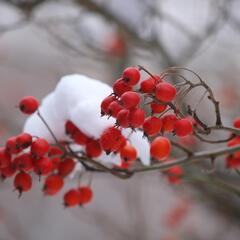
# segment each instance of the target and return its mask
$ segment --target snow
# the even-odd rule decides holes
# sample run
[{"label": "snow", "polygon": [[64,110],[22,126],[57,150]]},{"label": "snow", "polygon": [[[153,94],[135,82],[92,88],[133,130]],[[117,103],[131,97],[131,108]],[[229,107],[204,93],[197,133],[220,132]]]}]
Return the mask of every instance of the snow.
[{"label": "snow", "polygon": [[[114,118],[101,117],[100,108],[101,101],[112,92],[112,88],[106,84],[82,75],[74,74],[72,75],[64,76],[60,81],[53,92],[47,95],[42,101],[39,111],[51,129],[58,140],[69,140],[68,136],[65,133],[65,122],[70,119],[79,129],[89,136],[98,139],[106,128],[113,126],[115,122]],[[125,137],[129,137],[129,141],[136,147],[139,157],[144,165],[150,165],[149,144],[147,140],[142,138],[143,134],[142,132],[138,130],[132,133],[130,129],[126,129],[122,131]],[[47,128],[36,113],[27,119],[23,131],[39,137],[43,137],[51,143],[54,143],[54,140]],[[119,165],[121,161],[119,155],[112,154],[107,156],[104,152],[100,157],[96,159],[105,164],[115,165]],[[71,146],[76,150],[83,150],[85,149],[78,145],[76,146]]]}]

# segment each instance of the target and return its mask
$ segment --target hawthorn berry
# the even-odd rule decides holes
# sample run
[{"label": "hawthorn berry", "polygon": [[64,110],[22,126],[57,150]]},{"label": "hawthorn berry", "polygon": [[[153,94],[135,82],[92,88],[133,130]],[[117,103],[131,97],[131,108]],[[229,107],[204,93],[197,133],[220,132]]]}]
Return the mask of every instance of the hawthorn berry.
[{"label": "hawthorn berry", "polygon": [[19,135],[16,138],[16,140],[17,148],[21,149],[25,149],[31,146],[32,142],[32,136],[30,134],[26,133],[23,133]]},{"label": "hawthorn berry", "polygon": [[153,93],[156,87],[156,85],[158,82],[162,82],[161,78],[159,77],[161,76],[155,75],[154,76],[147,79],[141,82],[140,87],[140,91],[143,93]]},{"label": "hawthorn berry", "polygon": [[102,116],[106,114],[108,114],[108,110],[109,106],[112,102],[116,100],[115,96],[109,95],[111,96],[106,97],[101,103],[101,114]]},{"label": "hawthorn berry", "polygon": [[9,166],[5,167],[0,169],[0,173],[3,180],[4,179],[11,177],[15,174],[16,170],[11,163]]},{"label": "hawthorn berry", "polygon": [[66,120],[65,127],[65,131],[67,135],[71,135],[72,136],[78,129],[74,123],[72,121],[68,120],[67,122]]},{"label": "hawthorn berry", "polygon": [[86,186],[83,186],[79,188],[80,198],[80,205],[83,205],[88,203],[92,201],[93,195],[92,189],[90,187]]},{"label": "hawthorn berry", "polygon": [[159,103],[152,102],[150,106],[151,106],[152,115],[153,114],[162,113],[163,112],[167,109],[167,105],[163,104],[159,104]]},{"label": "hawthorn berry", "polygon": [[116,121],[116,125],[121,127],[124,128],[128,128],[129,126],[129,118],[130,110],[128,109],[122,109],[117,115]]},{"label": "hawthorn berry", "polygon": [[0,169],[2,168],[9,167],[7,166],[11,165],[11,156],[5,148],[0,148]]},{"label": "hawthorn berry", "polygon": [[126,162],[131,162],[136,160],[137,158],[137,152],[136,148],[132,145],[130,144],[125,145],[122,149],[121,148],[120,155],[121,159]]},{"label": "hawthorn berry", "polygon": [[58,146],[50,146],[48,154],[48,157],[53,157],[60,156],[64,154],[63,150]]},{"label": "hawthorn berry", "polygon": [[130,111],[129,118],[129,123],[131,128],[139,128],[143,125],[145,117],[145,113],[143,109],[139,108],[135,108]]},{"label": "hawthorn berry", "polygon": [[17,170],[21,171],[25,171],[25,172],[29,171],[33,169],[33,160],[30,153],[24,153],[16,157],[13,161],[13,167]]},{"label": "hawthorn berry", "polygon": [[46,178],[45,181],[43,188],[43,191],[45,195],[51,196],[55,195],[63,188],[64,184],[63,178],[60,176],[56,174],[55,175],[51,175]]},{"label": "hawthorn berry", "polygon": [[171,151],[171,144],[167,137],[158,137],[154,139],[150,146],[150,151],[151,157],[155,159],[160,161],[163,160],[168,157]]},{"label": "hawthorn berry", "polygon": [[20,100],[19,107],[22,112],[26,114],[32,114],[37,111],[38,107],[39,107],[39,103],[37,99],[35,97],[31,96],[28,96],[24,97]]},{"label": "hawthorn berry", "polygon": [[136,85],[140,80],[140,72],[138,68],[134,67],[129,67],[125,69],[122,76],[123,80],[127,85],[132,86]]},{"label": "hawthorn berry", "polygon": [[74,169],[76,165],[76,163],[73,159],[69,158],[65,158],[62,162],[59,163],[58,169],[58,173],[61,177],[65,177],[69,175]]},{"label": "hawthorn berry", "polygon": [[193,127],[192,122],[187,118],[183,118],[185,119],[180,119],[175,122],[175,131],[176,135],[180,137],[184,137],[192,133],[193,131]]},{"label": "hawthorn berry", "polygon": [[81,196],[80,191],[75,189],[73,189],[69,190],[69,191],[65,193],[64,198],[64,206],[67,207],[74,207],[80,204],[81,202]]},{"label": "hawthorn berry", "polygon": [[170,168],[170,170],[169,168],[167,172],[168,174],[168,179],[169,183],[173,184],[177,184],[181,183],[181,180],[184,174],[183,168],[179,166],[174,166]]},{"label": "hawthorn berry", "polygon": [[156,117],[152,116],[151,116],[147,118],[146,118],[143,124],[143,127],[144,135],[149,136],[153,136],[159,133],[162,127],[162,120]]},{"label": "hawthorn berry", "polygon": [[21,152],[21,150],[17,143],[17,138],[15,137],[11,137],[7,139],[5,146],[7,151],[11,154],[16,154],[20,152]]},{"label": "hawthorn berry", "polygon": [[22,192],[26,192],[30,190],[32,187],[32,177],[28,174],[22,171],[23,172],[19,172],[15,177],[14,180],[14,186],[16,190],[18,190],[20,195],[18,196],[21,196]]},{"label": "hawthorn berry", "polygon": [[116,100],[112,102],[109,106],[108,111],[108,115],[109,115],[115,118],[117,117],[117,115],[123,108],[120,103],[120,102]]},{"label": "hawthorn berry", "polygon": [[157,84],[155,94],[156,98],[162,102],[170,102],[175,98],[176,94],[176,88],[172,85],[168,83],[164,82],[161,82]]},{"label": "hawthorn berry", "polygon": [[102,154],[102,150],[101,146],[99,142],[99,140],[91,139],[87,142],[86,147],[86,149],[85,150],[88,157],[94,158],[98,157]]},{"label": "hawthorn berry", "polygon": [[51,160],[49,158],[45,157],[41,157],[41,158],[36,160],[34,164],[34,169],[35,173],[39,175],[40,176],[45,176],[49,174],[53,171],[53,164]]},{"label": "hawthorn berry", "polygon": [[113,92],[116,96],[121,97],[121,95],[128,91],[132,91],[132,87],[126,84],[122,79],[118,79],[113,85]]},{"label": "hawthorn berry", "polygon": [[88,140],[88,136],[81,131],[82,130],[76,129],[78,130],[74,132],[72,136],[73,139],[75,143],[79,144],[80,145],[84,145],[86,144]]},{"label": "hawthorn berry", "polygon": [[34,158],[38,158],[43,156],[48,152],[49,148],[50,147],[48,142],[44,139],[43,138],[39,138],[37,139],[32,143],[31,147],[31,151],[32,155]]},{"label": "hawthorn berry", "polygon": [[169,114],[165,115],[162,119],[163,127],[162,125],[162,130],[165,132],[172,132],[175,128],[175,124],[177,120],[177,118],[175,114]]},{"label": "hawthorn berry", "polygon": [[125,92],[121,97],[121,102],[124,108],[131,109],[137,107],[137,106],[140,102],[140,98],[139,94],[133,91],[127,91],[129,92]]}]

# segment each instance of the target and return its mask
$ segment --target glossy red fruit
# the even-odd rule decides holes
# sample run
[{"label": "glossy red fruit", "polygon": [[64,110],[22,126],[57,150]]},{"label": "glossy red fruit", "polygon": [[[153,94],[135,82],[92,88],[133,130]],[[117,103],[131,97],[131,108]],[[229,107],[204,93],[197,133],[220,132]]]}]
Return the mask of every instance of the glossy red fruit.
[{"label": "glossy red fruit", "polygon": [[6,142],[5,146],[7,151],[11,154],[16,154],[20,152],[21,152],[21,150],[17,143],[17,138],[15,137],[10,137]]},{"label": "glossy red fruit", "polygon": [[72,121],[68,120],[65,124],[65,131],[67,135],[73,135],[78,129],[76,126]]},{"label": "glossy red fruit", "polygon": [[108,111],[108,115],[109,115],[115,118],[117,117],[117,115],[123,108],[119,101],[115,100],[117,101],[113,101],[109,106]]},{"label": "glossy red fruit", "polygon": [[62,149],[58,146],[50,146],[48,154],[49,158],[50,157],[62,156],[64,153]]},{"label": "glossy red fruit", "polygon": [[121,149],[120,154],[121,159],[127,162],[131,162],[136,160],[137,158],[137,152],[136,148],[132,145],[131,144],[127,144],[126,146]]},{"label": "glossy red fruit", "polygon": [[74,169],[76,165],[76,163],[73,159],[69,158],[65,158],[62,162],[61,161],[58,167],[58,174],[63,177],[65,177],[69,175]]},{"label": "glossy red fruit", "polygon": [[156,87],[156,80],[154,78],[151,78],[147,79],[141,82],[140,87],[140,91],[143,93],[150,93],[154,92],[154,91]]},{"label": "glossy red fruit", "polygon": [[166,159],[169,155],[171,151],[171,144],[169,140],[167,138],[163,137],[156,137],[151,144],[150,149],[150,151],[151,157],[155,159],[160,161]]},{"label": "glossy red fruit", "polygon": [[39,103],[37,99],[35,97],[31,96],[27,96],[25,97],[20,100],[19,107],[22,112],[26,114],[33,114],[36,110],[37,112],[38,106],[39,108]]},{"label": "glossy red fruit", "polygon": [[131,128],[138,128],[142,127],[142,126],[144,122],[145,117],[145,113],[143,109],[139,108],[135,108],[130,111],[129,118],[129,123]]},{"label": "glossy red fruit", "polygon": [[123,77],[122,75],[123,80],[127,85],[132,86],[136,85],[140,80],[140,72],[138,68],[134,67],[129,67],[125,69],[123,73]]},{"label": "glossy red fruit", "polygon": [[31,146],[32,142],[32,136],[30,134],[26,133],[23,133],[21,134],[16,137],[16,141],[17,147],[21,149],[25,149]]},{"label": "glossy red fruit", "polygon": [[89,139],[87,135],[80,130],[78,128],[77,131],[75,131],[72,135],[72,139],[73,137],[74,142],[80,145],[85,145],[87,143],[88,139]]},{"label": "glossy red fruit", "polygon": [[170,102],[175,99],[176,93],[176,88],[172,85],[168,83],[164,82],[162,82],[157,84],[155,94],[156,98],[162,102]]},{"label": "glossy red fruit", "polygon": [[132,89],[132,87],[126,84],[122,79],[118,79],[113,85],[113,91],[116,96],[121,97],[122,94],[128,91],[131,91]]},{"label": "glossy red fruit", "polygon": [[144,122],[143,127],[144,135],[149,136],[153,136],[157,134],[161,131],[162,125],[162,120],[156,117],[152,116],[151,116],[147,118],[146,118]]},{"label": "glossy red fruit", "polygon": [[184,174],[184,172],[182,168],[183,167],[178,166],[174,166],[170,168],[170,170],[169,168],[167,172],[168,174],[168,181],[172,184],[177,184],[181,183],[182,178]]},{"label": "glossy red fruit", "polygon": [[13,165],[16,170],[23,171],[27,171],[25,172],[32,170],[33,168],[33,160],[30,153],[24,153],[16,157],[13,161]]},{"label": "glossy red fruit", "polygon": [[14,181],[14,185],[15,189],[19,191],[21,197],[22,192],[26,192],[30,190],[32,187],[32,177],[28,174],[24,172],[20,172],[15,176]]},{"label": "glossy red fruit", "polygon": [[65,193],[64,198],[64,203],[65,207],[74,207],[80,204],[81,202],[81,196],[79,190],[73,189],[69,190],[69,191]]},{"label": "glossy red fruit", "polygon": [[83,186],[79,188],[80,198],[80,205],[83,205],[91,202],[93,197],[93,193],[91,188],[87,186]]},{"label": "glossy red fruit", "polygon": [[129,92],[125,92],[121,97],[121,102],[124,108],[131,109],[137,107],[138,104],[139,106],[140,101],[140,97],[138,93],[131,91],[127,91]]},{"label": "glossy red fruit", "polygon": [[177,120],[175,123],[175,131],[176,135],[180,137],[184,137],[190,134],[192,134],[193,130],[193,126],[191,121],[189,119],[185,118],[183,119]]},{"label": "glossy red fruit", "polygon": [[165,115],[162,119],[163,127],[162,125],[162,130],[165,132],[172,132],[175,128],[175,124],[177,120],[177,118],[175,114],[169,114]]},{"label": "glossy red fruit", "polygon": [[102,116],[108,114],[108,110],[109,106],[112,102],[116,100],[115,96],[111,96],[111,95],[107,97],[101,102],[101,114]]},{"label": "glossy red fruit", "polygon": [[100,138],[100,142],[102,149],[108,153],[117,151],[119,149],[119,145],[122,135],[120,130],[116,128],[112,127],[108,128],[102,133],[102,134]]},{"label": "glossy red fruit", "polygon": [[122,135],[121,135],[119,140],[118,145],[116,148],[115,152],[117,153],[120,152],[122,148],[126,146],[127,142],[127,139]]},{"label": "glossy red fruit", "polygon": [[0,172],[2,179],[9,178],[13,176],[15,174],[16,170],[11,163],[10,165],[4,168],[2,168],[1,167]]},{"label": "glossy red fruit", "polygon": [[233,126],[236,128],[240,128],[240,117],[239,117],[235,119],[233,123]]},{"label": "glossy red fruit", "polygon": [[156,114],[164,112],[167,108],[167,105],[161,104],[159,104],[154,102],[152,103],[151,104],[151,108],[152,114]]},{"label": "glossy red fruit", "polygon": [[116,124],[121,127],[124,128],[128,128],[129,126],[129,118],[130,110],[128,109],[123,109],[120,111],[119,112],[116,119]]},{"label": "glossy red fruit", "polygon": [[10,164],[11,166],[11,156],[5,148],[0,148],[0,168],[4,168],[9,166]]},{"label": "glossy red fruit", "polygon": [[43,157],[35,161],[34,165],[34,169],[35,173],[39,175],[40,176],[45,176],[49,174],[53,171],[53,165],[52,161],[48,158],[47,157]]},{"label": "glossy red fruit", "polygon": [[64,186],[64,182],[62,177],[56,174],[55,175],[51,175],[47,177],[44,184],[43,189],[44,194],[50,196],[56,195],[63,187]]},{"label": "glossy red fruit", "polygon": [[88,157],[93,158],[99,157],[102,153],[102,150],[99,140],[91,139],[87,142],[85,150]]},{"label": "glossy red fruit", "polygon": [[43,156],[48,152],[49,148],[50,147],[48,142],[44,139],[43,138],[39,138],[37,139],[32,143],[31,150],[32,155],[34,158],[38,158]]}]

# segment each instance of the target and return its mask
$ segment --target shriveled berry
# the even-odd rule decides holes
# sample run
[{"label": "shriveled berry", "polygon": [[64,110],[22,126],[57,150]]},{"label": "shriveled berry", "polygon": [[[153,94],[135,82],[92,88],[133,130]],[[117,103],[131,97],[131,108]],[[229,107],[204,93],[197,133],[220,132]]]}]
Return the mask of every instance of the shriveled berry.
[{"label": "shriveled berry", "polygon": [[170,102],[175,98],[176,94],[176,88],[172,85],[168,83],[164,82],[160,82],[162,83],[158,83],[156,87],[155,95],[157,99],[163,102]]},{"label": "shriveled berry", "polygon": [[136,85],[140,80],[140,72],[138,68],[134,67],[129,67],[125,69],[123,73],[123,77],[122,75],[123,80],[127,85],[132,86]]},{"label": "shriveled berry", "polygon": [[156,117],[152,116],[151,116],[147,118],[146,118],[143,125],[143,130],[145,135],[148,136],[153,136],[159,133],[162,127],[162,120]]},{"label": "shriveled berry", "polygon": [[163,160],[168,157],[171,151],[171,144],[169,140],[165,137],[156,137],[151,144],[150,149],[151,157],[155,159],[160,161]]},{"label": "shriveled berry", "polygon": [[193,131],[193,127],[192,123],[188,118],[184,118],[184,119],[177,120],[175,123],[175,132],[177,136],[182,137],[186,136],[192,133]]},{"label": "shriveled berry", "polygon": [[50,196],[56,195],[63,187],[64,186],[64,182],[62,177],[56,174],[55,175],[51,175],[47,177],[44,184],[43,189],[44,194]]},{"label": "shriveled berry", "polygon": [[133,108],[137,107],[137,106],[140,102],[140,97],[138,93],[131,91],[127,91],[129,92],[125,92],[121,97],[121,102],[124,108],[130,109]]},{"label": "shriveled berry", "polygon": [[126,84],[122,79],[118,79],[113,85],[113,91],[116,96],[121,97],[122,94],[128,91],[131,91],[132,89],[132,87]]},{"label": "shriveled berry", "polygon": [[25,97],[20,100],[19,107],[22,112],[26,114],[33,114],[36,110],[37,112],[38,106],[39,108],[39,103],[37,99],[35,97],[31,96],[27,96]]}]

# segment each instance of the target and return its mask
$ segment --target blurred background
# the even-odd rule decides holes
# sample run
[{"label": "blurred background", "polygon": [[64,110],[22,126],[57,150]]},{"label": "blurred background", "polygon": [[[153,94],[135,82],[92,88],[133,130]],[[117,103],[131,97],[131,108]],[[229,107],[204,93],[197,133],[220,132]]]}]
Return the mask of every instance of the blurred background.
[{"label": "blurred background", "polygon": [[[239,115],[240,85],[240,19],[239,15],[240,1],[235,0],[71,0],[0,0],[0,141],[2,145],[8,136],[21,132],[25,119],[14,106],[23,95],[34,95],[40,99],[52,91],[62,76],[67,74],[78,73],[84,74],[111,84],[119,77],[126,66],[141,64],[154,73],[158,74],[169,66],[185,66],[197,72],[213,89],[221,103],[223,119],[226,124],[231,124],[232,119]],[[93,174],[94,202],[84,208],[64,210],[61,197],[49,198],[42,197],[40,184],[36,181],[34,190],[26,194],[19,200],[12,191],[11,180],[0,184],[0,240],[36,240],[40,239],[63,240],[125,239],[196,240],[238,240],[240,235],[240,202],[235,190],[239,185],[239,176],[233,172],[225,170],[224,164],[219,164],[217,172],[210,174],[207,166],[188,167],[187,171],[200,177],[185,180],[181,186],[171,186],[159,172],[138,175],[127,181],[122,181],[107,175]],[[203,101],[200,108],[202,120],[210,121],[213,110]],[[74,180],[70,180],[66,189],[76,184]],[[88,182],[90,176],[85,174],[82,180]],[[196,149],[202,149],[203,145],[196,145]],[[190,96],[189,101],[195,98]]]}]

